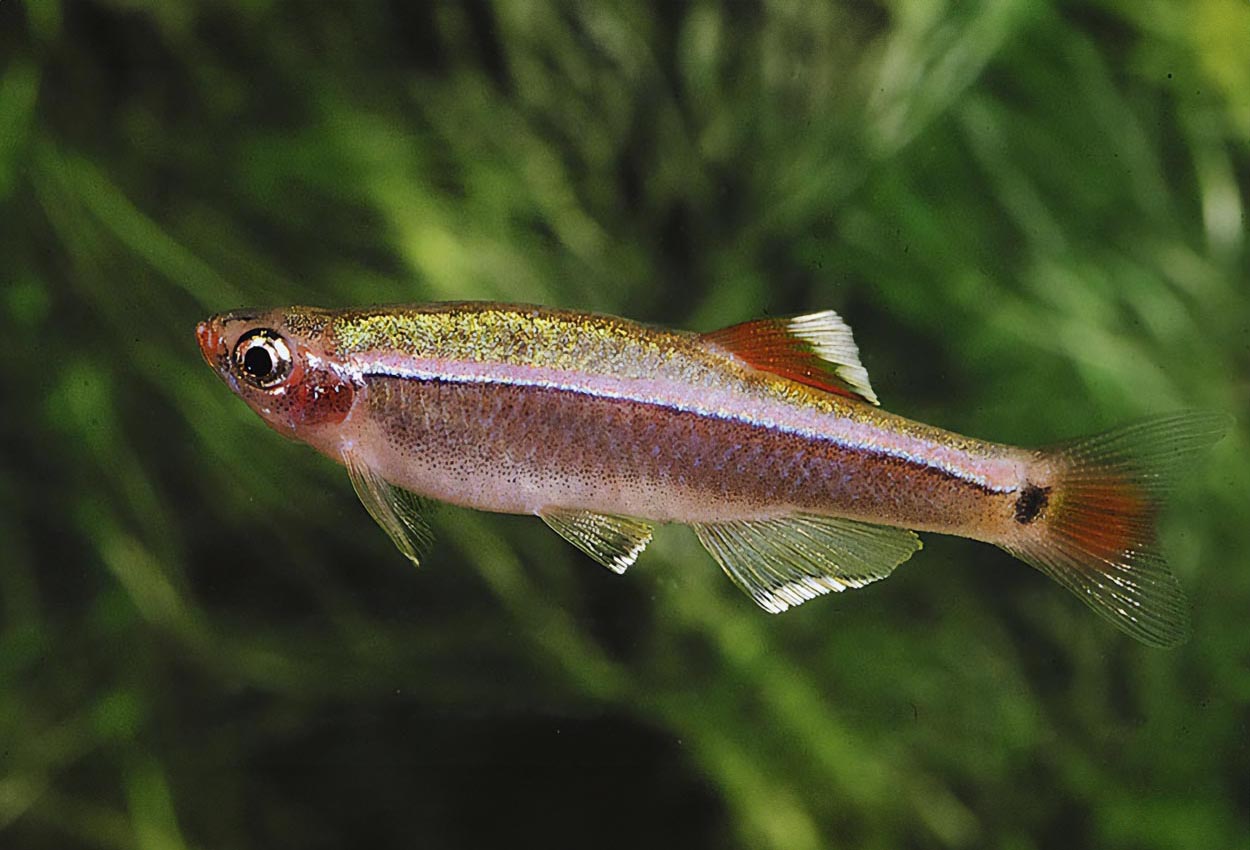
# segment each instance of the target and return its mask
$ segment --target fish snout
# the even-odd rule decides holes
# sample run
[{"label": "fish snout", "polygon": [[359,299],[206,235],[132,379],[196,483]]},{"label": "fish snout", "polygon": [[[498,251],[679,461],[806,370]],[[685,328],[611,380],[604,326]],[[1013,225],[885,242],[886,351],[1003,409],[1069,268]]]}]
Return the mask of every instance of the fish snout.
[{"label": "fish snout", "polygon": [[217,321],[211,320],[202,321],[197,324],[196,331],[197,340],[203,356],[208,365],[217,367],[221,358],[225,355],[225,345],[217,327]]}]

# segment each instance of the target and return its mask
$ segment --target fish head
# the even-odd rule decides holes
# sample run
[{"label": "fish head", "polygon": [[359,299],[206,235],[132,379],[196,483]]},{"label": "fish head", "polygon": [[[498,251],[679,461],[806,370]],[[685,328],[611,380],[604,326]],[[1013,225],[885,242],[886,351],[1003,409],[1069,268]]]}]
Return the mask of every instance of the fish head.
[{"label": "fish head", "polygon": [[357,385],[350,374],[333,358],[326,331],[330,314],[311,308],[292,307],[269,310],[239,310],[218,314],[196,325],[197,339],[204,359],[223,381],[271,427],[291,437],[316,444],[327,430],[342,424],[350,415],[355,401]]}]

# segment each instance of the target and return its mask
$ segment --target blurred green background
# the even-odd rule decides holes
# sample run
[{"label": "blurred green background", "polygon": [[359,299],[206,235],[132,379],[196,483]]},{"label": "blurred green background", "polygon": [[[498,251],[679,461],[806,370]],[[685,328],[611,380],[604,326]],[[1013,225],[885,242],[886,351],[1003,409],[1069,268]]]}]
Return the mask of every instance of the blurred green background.
[{"label": "blurred green background", "polygon": [[1250,420],[1250,275],[1245,211],[1250,191],[1250,5],[1242,0],[942,3],[335,3],[2,0],[0,29],[0,846],[15,848],[253,848],[558,846],[732,848],[1226,848],[1250,846],[1250,441],[1243,423],[1195,470],[1166,519],[1165,546],[1194,603],[1195,638],[1175,652],[1149,650],[1121,636],[1066,593],[992,547],[936,537],[889,581],[771,617],[735,590],[685,530],[668,528],[623,579],[591,563],[533,519],[441,510],[433,556],[414,572],[358,506],[343,470],[265,428],[200,362],[192,327],[207,313],[240,306],[494,299],[579,307],[703,331],[759,315],[834,307],[850,320],[887,409],[995,441],[1037,445],[1178,407],[1218,408]]}]

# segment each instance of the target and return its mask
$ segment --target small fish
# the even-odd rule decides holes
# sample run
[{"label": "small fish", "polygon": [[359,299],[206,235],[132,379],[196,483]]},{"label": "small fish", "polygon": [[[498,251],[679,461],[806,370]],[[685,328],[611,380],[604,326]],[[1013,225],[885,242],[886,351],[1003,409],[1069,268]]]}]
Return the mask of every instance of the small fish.
[{"label": "small fish", "polygon": [[656,523],[686,523],[733,582],[764,609],[776,613],[825,593],[859,587],[884,577],[922,546],[915,530],[951,534],[995,544],[1056,580],[1127,634],[1154,646],[1174,646],[1187,638],[1189,606],[1157,547],[1155,519],[1176,475],[1226,432],[1228,416],[1195,411],[1164,415],[1103,434],[1034,451],[970,438],[881,411],[848,326],[832,311],[748,322],[705,334],[667,330],[606,316],[521,305],[468,302],[339,311],[302,307],[224,313],[198,324],[198,342],[209,365],[268,425],[343,464],[363,505],[405,555],[416,563],[431,540],[421,501],[428,498],[487,511],[535,515],[588,556],[620,574],[644,551]]}]

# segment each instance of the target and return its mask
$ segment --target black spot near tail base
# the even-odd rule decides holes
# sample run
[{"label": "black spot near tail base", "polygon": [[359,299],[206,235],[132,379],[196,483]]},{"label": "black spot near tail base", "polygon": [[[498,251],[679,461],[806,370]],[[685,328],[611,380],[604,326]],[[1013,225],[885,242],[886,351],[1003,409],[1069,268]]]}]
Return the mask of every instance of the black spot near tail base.
[{"label": "black spot near tail base", "polygon": [[1023,489],[1016,502],[1014,513],[1016,521],[1022,524],[1030,524],[1040,516],[1047,506],[1050,488],[1045,488],[1030,484]]}]

